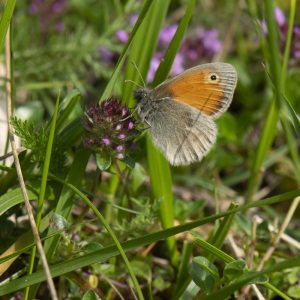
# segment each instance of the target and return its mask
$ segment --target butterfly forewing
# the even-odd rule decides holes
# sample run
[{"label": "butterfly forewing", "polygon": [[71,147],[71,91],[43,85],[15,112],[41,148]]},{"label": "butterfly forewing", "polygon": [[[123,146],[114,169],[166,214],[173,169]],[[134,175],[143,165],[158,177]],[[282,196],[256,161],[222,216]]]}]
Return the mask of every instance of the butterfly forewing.
[{"label": "butterfly forewing", "polygon": [[153,91],[157,96],[162,98],[166,95],[176,101],[190,106],[211,117],[216,118],[225,111],[226,111],[230,104],[232,99],[237,80],[237,75],[233,66],[225,63],[211,63],[194,67],[169,80],[166,81],[157,87]]}]

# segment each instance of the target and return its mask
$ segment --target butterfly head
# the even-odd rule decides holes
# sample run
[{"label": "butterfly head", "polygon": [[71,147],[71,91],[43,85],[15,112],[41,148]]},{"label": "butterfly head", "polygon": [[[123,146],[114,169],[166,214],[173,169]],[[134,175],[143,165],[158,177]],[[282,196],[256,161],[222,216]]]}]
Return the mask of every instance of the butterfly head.
[{"label": "butterfly head", "polygon": [[137,88],[134,92],[134,98],[139,102],[143,101],[144,99],[148,97],[148,91],[142,88]]}]

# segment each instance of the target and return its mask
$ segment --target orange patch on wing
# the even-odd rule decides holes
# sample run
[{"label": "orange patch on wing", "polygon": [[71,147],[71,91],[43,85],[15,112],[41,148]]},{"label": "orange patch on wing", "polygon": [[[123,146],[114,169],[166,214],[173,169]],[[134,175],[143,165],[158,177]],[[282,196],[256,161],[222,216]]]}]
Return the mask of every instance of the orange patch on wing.
[{"label": "orange patch on wing", "polygon": [[224,96],[224,88],[222,84],[219,79],[215,81],[211,81],[209,77],[213,70],[197,70],[180,76],[168,84],[167,89],[172,96],[173,99],[193,107],[206,114],[210,115],[220,110]]}]

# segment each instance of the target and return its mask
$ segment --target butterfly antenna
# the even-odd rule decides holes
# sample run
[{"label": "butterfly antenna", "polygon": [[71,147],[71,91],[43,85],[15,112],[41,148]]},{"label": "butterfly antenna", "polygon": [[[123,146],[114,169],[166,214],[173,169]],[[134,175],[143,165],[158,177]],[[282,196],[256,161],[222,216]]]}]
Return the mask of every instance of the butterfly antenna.
[{"label": "butterfly antenna", "polygon": [[139,75],[142,82],[143,83],[143,87],[146,88],[146,85],[142,75],[141,74],[138,67],[134,61],[131,62],[134,67],[136,70],[138,74]]},{"label": "butterfly antenna", "polygon": [[143,88],[144,88],[144,87],[136,83],[135,81],[131,80],[124,80],[125,83],[129,83],[128,82],[133,84],[138,87]]}]

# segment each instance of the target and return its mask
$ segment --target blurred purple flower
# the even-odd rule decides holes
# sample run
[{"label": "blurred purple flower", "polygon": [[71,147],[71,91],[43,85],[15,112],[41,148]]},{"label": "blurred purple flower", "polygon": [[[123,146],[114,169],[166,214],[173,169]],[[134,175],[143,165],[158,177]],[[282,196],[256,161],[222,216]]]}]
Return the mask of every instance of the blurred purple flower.
[{"label": "blurred purple flower", "polygon": [[184,71],[184,56],[180,53],[178,53],[175,58],[173,63],[171,73],[172,75],[176,75]]},{"label": "blurred purple flower", "polygon": [[132,117],[128,108],[123,105],[115,98],[111,98],[100,102],[102,103],[93,105],[86,109],[86,117],[84,121],[85,137],[83,141],[84,146],[98,153],[104,153],[118,159],[123,159],[126,153],[130,151],[133,143],[132,140],[140,133],[136,128],[136,122]]},{"label": "blurred purple flower", "polygon": [[189,65],[193,65],[200,60],[209,60],[213,58],[217,54],[218,54],[222,47],[222,45],[218,37],[218,32],[215,30],[206,30],[201,27],[195,29],[195,34],[185,39],[181,48],[180,53],[184,56],[185,64],[189,66]]},{"label": "blurred purple flower", "polygon": [[[275,7],[274,12],[275,19],[281,31],[283,31],[287,30],[287,26],[286,19],[283,12],[279,7]],[[265,19],[263,19],[262,22],[262,30],[264,34],[268,34],[267,24],[266,23]]]},{"label": "blurred purple flower", "polygon": [[62,21],[58,21],[55,25],[55,27],[56,31],[60,33],[64,31],[65,27],[65,25]]},{"label": "blurred purple flower", "polygon": [[[282,10],[278,7],[276,7],[274,11],[274,15],[279,28],[279,32],[280,46],[281,50],[284,51],[288,30],[288,25],[284,14]],[[295,25],[293,29],[292,41],[291,46],[291,58],[295,60],[299,60],[300,56],[300,25]],[[263,20],[262,23],[262,28],[263,32],[267,35],[268,33],[267,26],[265,20]]]},{"label": "blurred purple flower", "polygon": [[203,44],[203,46],[209,54],[209,51],[213,55],[217,54],[221,49],[222,45],[218,38],[218,34],[217,30],[213,30],[203,31],[203,30],[201,31],[202,37],[201,35],[198,37],[201,37]]},{"label": "blurred purple flower", "polygon": [[101,139],[103,140],[102,141],[103,145],[110,145],[110,143],[111,143],[109,138],[105,137]]},{"label": "blurred purple flower", "polygon": [[163,53],[159,52],[158,52],[156,53],[155,53],[150,63],[150,64],[147,76],[147,80],[148,82],[152,82],[154,78],[156,72],[163,56]]},{"label": "blurred purple flower", "polygon": [[280,27],[285,25],[286,24],[286,20],[285,16],[283,12],[279,7],[275,7],[275,11],[274,12],[275,18],[277,23]]},{"label": "blurred purple flower", "polygon": [[300,25],[295,25],[293,29],[293,35],[291,49],[291,54],[293,58],[299,60],[300,58]]},{"label": "blurred purple flower", "polygon": [[165,27],[161,31],[159,37],[159,43],[163,46],[167,47],[173,38],[176,32],[178,25],[176,24]]},{"label": "blurred purple flower", "polygon": [[129,35],[128,32],[127,32],[124,30],[118,30],[115,34],[117,39],[122,43],[127,43],[128,39],[129,39]]},{"label": "blurred purple flower", "polygon": [[138,15],[133,14],[135,15],[130,15],[129,20],[130,25],[133,26],[134,26],[138,18]]},{"label": "blurred purple flower", "polygon": [[100,46],[98,50],[100,55],[100,58],[103,63],[107,65],[112,65],[116,63],[118,59],[118,54],[114,52],[105,46]]},{"label": "blurred purple flower", "polygon": [[125,151],[124,150],[124,146],[122,145],[120,145],[116,147],[116,151],[119,152]]},{"label": "blurred purple flower", "polygon": [[28,9],[28,13],[31,15],[35,15],[39,20],[41,30],[45,33],[49,31],[52,27],[58,32],[62,32],[64,29],[62,14],[64,14],[67,8],[68,4],[68,0],[52,0],[48,1],[38,0],[31,0]]},{"label": "blurred purple flower", "polygon": [[128,124],[128,129],[133,129],[135,125],[134,123],[130,121]]},{"label": "blurred purple flower", "polygon": [[[185,67],[197,63],[201,60],[209,60],[213,58],[217,54],[218,54],[222,47],[222,45],[218,37],[218,32],[215,30],[206,30],[201,27],[195,29],[195,34],[183,40],[182,46],[180,50],[177,54],[174,60],[171,72],[172,75],[176,75],[184,71]],[[152,82],[159,65],[164,55],[164,51],[174,36],[178,26],[176,25],[171,25],[166,27],[161,31],[159,39],[158,52],[155,53],[151,61],[149,69],[147,76],[147,81]]]}]

